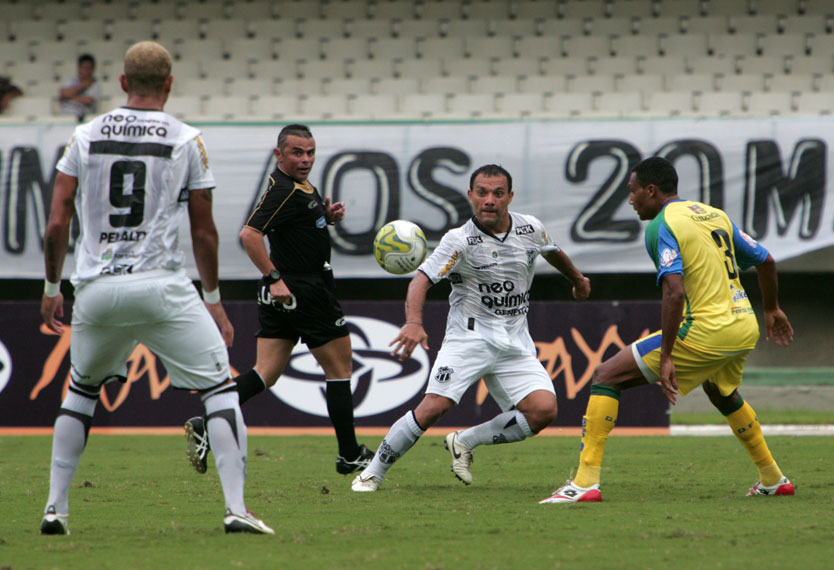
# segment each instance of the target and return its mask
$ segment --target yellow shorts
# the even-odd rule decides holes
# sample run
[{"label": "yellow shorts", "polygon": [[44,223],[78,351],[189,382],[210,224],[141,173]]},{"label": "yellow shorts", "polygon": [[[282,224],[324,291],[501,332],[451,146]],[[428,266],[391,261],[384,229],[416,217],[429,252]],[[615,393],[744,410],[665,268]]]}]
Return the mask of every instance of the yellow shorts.
[{"label": "yellow shorts", "polygon": [[[671,355],[675,366],[679,394],[685,395],[708,379],[716,384],[722,396],[728,396],[741,385],[744,364],[747,356],[752,349],[729,351],[723,351],[695,348],[684,343],[677,338]],[[635,360],[647,381],[654,383],[659,382],[661,342],[661,332],[657,331],[634,342],[631,346]]]}]

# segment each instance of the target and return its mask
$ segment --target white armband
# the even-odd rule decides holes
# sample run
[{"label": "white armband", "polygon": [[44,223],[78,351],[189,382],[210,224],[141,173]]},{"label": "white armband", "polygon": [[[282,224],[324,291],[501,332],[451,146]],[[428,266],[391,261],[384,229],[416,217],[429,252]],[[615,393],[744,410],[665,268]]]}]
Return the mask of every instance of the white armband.
[{"label": "white armband", "polygon": [[56,283],[52,283],[45,279],[44,284],[44,295],[48,297],[57,297],[60,293],[60,281]]},{"label": "white armband", "polygon": [[219,290],[219,286],[215,290],[209,291],[203,290],[203,300],[208,304],[216,304],[220,302],[221,298]]}]

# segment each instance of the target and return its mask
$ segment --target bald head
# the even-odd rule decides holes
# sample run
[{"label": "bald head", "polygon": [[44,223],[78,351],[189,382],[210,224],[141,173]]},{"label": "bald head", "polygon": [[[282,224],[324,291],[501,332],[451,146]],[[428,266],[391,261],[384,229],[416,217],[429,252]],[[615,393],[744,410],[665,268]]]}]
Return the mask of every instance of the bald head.
[{"label": "bald head", "polygon": [[161,44],[151,41],[142,41],[131,46],[126,52],[124,66],[124,73],[127,84],[128,92],[134,94],[142,96],[152,96],[161,94],[164,88],[165,81],[171,73],[172,61],[170,54]]}]

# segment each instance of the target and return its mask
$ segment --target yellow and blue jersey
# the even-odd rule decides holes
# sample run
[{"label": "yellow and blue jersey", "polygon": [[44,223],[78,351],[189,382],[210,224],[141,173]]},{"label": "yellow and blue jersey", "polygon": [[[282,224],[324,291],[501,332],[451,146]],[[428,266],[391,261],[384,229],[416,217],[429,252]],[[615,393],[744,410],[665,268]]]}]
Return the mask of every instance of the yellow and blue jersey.
[{"label": "yellow and blue jersey", "polygon": [[686,294],[682,321],[678,333],[678,339],[696,347],[726,351],[752,349],[758,340],[759,332],[754,312],[740,281],[739,271],[762,263],[768,257],[768,251],[736,226],[722,210],[694,201],[676,200],[668,203],[647,227],[645,237],[647,250],[656,267],[658,286],[665,274],[682,274]]}]

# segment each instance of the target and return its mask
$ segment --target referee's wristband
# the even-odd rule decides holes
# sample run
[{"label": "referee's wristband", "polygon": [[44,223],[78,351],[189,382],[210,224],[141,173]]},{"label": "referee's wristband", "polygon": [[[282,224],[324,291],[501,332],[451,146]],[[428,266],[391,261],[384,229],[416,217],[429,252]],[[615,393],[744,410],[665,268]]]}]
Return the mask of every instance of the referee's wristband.
[{"label": "referee's wristband", "polygon": [[60,281],[56,283],[52,283],[45,279],[44,284],[44,295],[48,297],[57,297],[60,293]]},{"label": "referee's wristband", "polygon": [[203,299],[205,303],[210,304],[216,304],[220,302],[221,298],[218,286],[214,291],[209,291],[203,290]]}]

